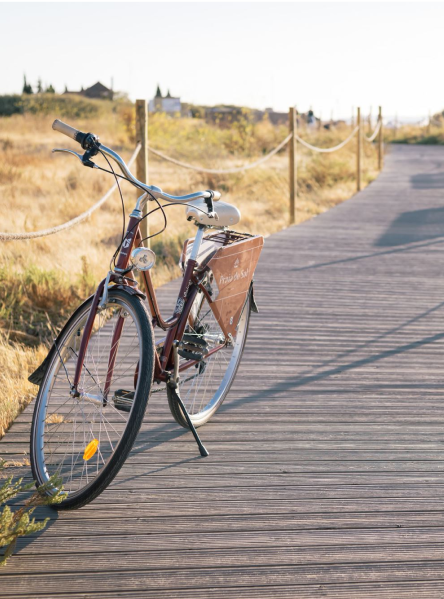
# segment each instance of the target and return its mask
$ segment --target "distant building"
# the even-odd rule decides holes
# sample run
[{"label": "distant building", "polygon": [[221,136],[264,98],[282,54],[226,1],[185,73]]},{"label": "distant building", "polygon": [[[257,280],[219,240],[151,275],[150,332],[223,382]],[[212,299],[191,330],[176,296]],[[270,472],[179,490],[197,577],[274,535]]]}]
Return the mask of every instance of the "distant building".
[{"label": "distant building", "polygon": [[182,106],[180,97],[175,97],[171,96],[169,89],[166,96],[162,96],[162,94],[159,85],[157,88],[155,97],[149,101],[149,112],[162,112],[172,114],[182,113]]},{"label": "distant building", "polygon": [[266,114],[270,122],[274,125],[288,124],[288,112],[278,112],[270,108],[266,108],[264,114],[259,110],[259,119],[263,119]]},{"label": "distant building", "polygon": [[113,90],[108,88],[101,83],[98,82],[93,85],[85,89],[82,87],[80,91],[69,91],[66,87],[64,94],[68,94],[79,95],[89,98],[96,99],[102,99],[113,100],[114,94]]},{"label": "distant building", "polygon": [[[221,105],[210,107],[202,107],[204,111],[204,117],[207,122],[216,124],[223,127],[230,127],[234,122],[245,121],[252,123],[257,123],[267,119],[272,125],[287,125],[289,117],[288,112],[278,112],[269,107],[264,110],[254,109],[236,106]],[[311,108],[308,112],[304,113],[297,112],[297,124],[311,127],[320,126],[320,119],[316,116]],[[324,126],[328,128],[331,126],[340,124],[343,121],[336,121]]]}]

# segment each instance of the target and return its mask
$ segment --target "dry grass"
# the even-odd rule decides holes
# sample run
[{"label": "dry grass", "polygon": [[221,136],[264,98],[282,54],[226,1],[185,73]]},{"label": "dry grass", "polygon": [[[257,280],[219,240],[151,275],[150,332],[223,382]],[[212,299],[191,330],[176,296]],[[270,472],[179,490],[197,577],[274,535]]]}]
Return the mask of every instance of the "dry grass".
[{"label": "dry grass", "polygon": [[444,145],[444,118],[436,119],[434,124],[425,126],[411,125],[404,125],[396,130],[388,131],[385,138],[392,143],[422,144],[423,145]]},{"label": "dry grass", "polygon": [[[29,400],[36,389],[25,380],[28,373],[45,353],[41,342],[47,341],[75,306],[92,291],[93,287],[107,272],[110,259],[121,236],[121,210],[119,198],[117,193],[87,221],[62,234],[29,241],[3,242],[0,248],[0,328],[4,333],[0,347],[2,395],[0,402],[0,437],[8,424]],[[0,202],[3,214],[9,217],[2,220],[1,229],[9,231],[33,231],[62,223],[90,207],[113,183],[109,176],[83,167],[73,157],[51,154],[52,147],[70,147],[78,151],[78,146],[50,129],[54,115],[34,115],[26,114],[0,119]],[[149,173],[150,182],[173,194],[181,194],[200,189],[214,188],[223,192],[223,199],[238,206],[243,214],[239,229],[268,235],[286,226],[288,219],[288,154],[284,151],[259,168],[232,175],[209,176],[180,168],[150,156]],[[274,127],[268,122],[252,125],[246,122],[224,129],[209,125],[198,119],[171,119],[161,115],[150,117],[150,144],[173,156],[201,166],[223,168],[253,161],[276,146],[287,134],[286,127]],[[355,190],[355,140],[335,154],[314,154],[299,147],[297,222],[302,222],[351,197]],[[184,207],[170,207],[168,211],[169,224],[167,233],[151,241],[158,258],[154,274],[155,284],[161,284],[178,274],[177,264],[183,239],[193,234],[193,227],[184,219]],[[134,146],[132,108],[120,106],[116,113],[109,110],[93,120],[65,118],[80,129],[97,132],[105,145],[111,146],[128,159]],[[333,131],[302,131],[301,135],[315,145],[332,146],[348,136],[350,129],[345,126]],[[376,176],[376,154],[372,145],[364,143],[364,186]],[[135,191],[124,184],[126,209],[132,209],[136,195]],[[163,223],[158,213],[150,222],[150,231],[157,231]]]},{"label": "dry grass", "polygon": [[22,410],[31,400],[35,393],[35,386],[27,381],[29,374],[34,370],[44,357],[46,352],[45,348],[42,344],[39,348],[30,348],[10,341],[1,334],[0,342],[0,438],[3,436],[10,424]]}]

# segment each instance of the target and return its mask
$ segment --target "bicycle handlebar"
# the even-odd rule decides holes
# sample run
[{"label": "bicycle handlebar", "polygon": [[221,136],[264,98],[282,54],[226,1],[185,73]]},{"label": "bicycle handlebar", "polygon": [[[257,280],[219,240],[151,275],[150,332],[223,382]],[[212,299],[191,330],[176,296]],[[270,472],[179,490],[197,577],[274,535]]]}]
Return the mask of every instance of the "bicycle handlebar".
[{"label": "bicycle handlebar", "polygon": [[165,193],[158,187],[145,184],[139,181],[133,176],[128,167],[120,156],[111,149],[99,143],[98,137],[91,133],[84,133],[57,119],[53,123],[52,128],[79,143],[84,150],[89,149],[94,146],[99,148],[101,152],[111,158],[118,164],[121,171],[126,178],[137,187],[145,191],[159,199],[163,199],[169,201],[181,202],[186,203],[193,200],[202,198],[217,201],[221,198],[221,193],[217,191],[207,190],[194,193],[182,196],[175,196]]}]

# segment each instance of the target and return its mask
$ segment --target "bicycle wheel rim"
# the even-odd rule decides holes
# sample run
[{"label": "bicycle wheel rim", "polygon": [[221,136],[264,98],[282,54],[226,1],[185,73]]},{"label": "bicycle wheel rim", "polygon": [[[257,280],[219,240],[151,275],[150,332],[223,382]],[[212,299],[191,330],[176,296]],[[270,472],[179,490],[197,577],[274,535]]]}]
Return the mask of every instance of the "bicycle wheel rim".
[{"label": "bicycle wheel rim", "polygon": [[[52,475],[57,475],[70,500],[83,493],[97,481],[107,468],[118,450],[127,430],[132,424],[134,407],[138,396],[139,380],[136,374],[138,365],[143,363],[140,322],[134,307],[123,295],[111,294],[104,309],[97,314],[79,382],[80,399],[71,397],[69,390],[77,360],[76,355],[89,310],[89,303],[73,321],[60,339],[40,390],[35,412],[35,429],[32,437],[34,461],[34,469],[38,484],[46,483]],[[106,407],[84,399],[83,393],[98,397],[104,389],[114,331],[120,316],[124,319],[120,343],[115,345],[112,352],[115,357],[115,365]],[[113,397],[119,387],[134,390],[134,401],[128,412],[115,408]],[[98,441],[96,450],[90,443],[94,440]]]}]

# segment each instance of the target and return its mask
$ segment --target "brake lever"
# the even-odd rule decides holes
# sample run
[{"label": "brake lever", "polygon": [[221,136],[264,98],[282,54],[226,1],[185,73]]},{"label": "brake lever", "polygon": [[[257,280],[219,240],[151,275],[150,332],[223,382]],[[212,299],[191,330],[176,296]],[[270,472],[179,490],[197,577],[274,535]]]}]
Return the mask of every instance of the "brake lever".
[{"label": "brake lever", "polygon": [[90,160],[88,159],[84,160],[84,157],[78,153],[72,150],[56,148],[52,150],[52,153],[63,152],[68,153],[73,155],[79,159],[83,166],[87,166],[93,168],[100,168]]}]

